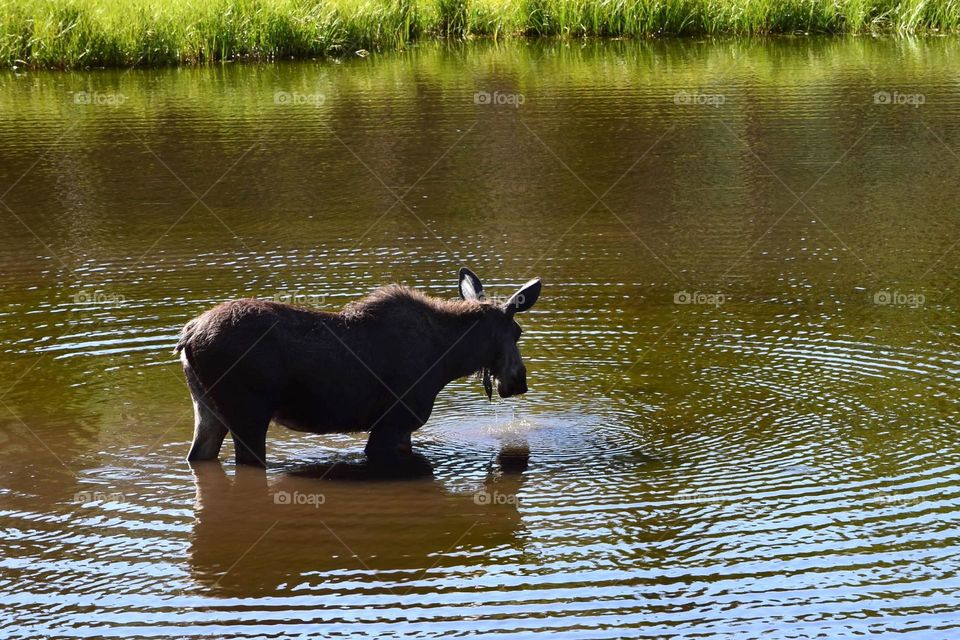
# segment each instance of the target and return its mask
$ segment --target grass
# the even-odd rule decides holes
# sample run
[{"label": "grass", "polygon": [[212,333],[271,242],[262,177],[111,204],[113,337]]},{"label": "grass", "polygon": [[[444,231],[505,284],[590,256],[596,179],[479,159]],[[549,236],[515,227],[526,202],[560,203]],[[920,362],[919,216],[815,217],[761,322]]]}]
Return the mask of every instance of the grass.
[{"label": "grass", "polygon": [[325,0],[0,0],[0,60],[8,64],[41,67],[79,67],[186,64],[248,59],[259,60],[337,56],[361,50],[399,49],[419,38],[545,36],[569,38],[787,34],[791,33],[948,32],[960,29],[960,0]]}]

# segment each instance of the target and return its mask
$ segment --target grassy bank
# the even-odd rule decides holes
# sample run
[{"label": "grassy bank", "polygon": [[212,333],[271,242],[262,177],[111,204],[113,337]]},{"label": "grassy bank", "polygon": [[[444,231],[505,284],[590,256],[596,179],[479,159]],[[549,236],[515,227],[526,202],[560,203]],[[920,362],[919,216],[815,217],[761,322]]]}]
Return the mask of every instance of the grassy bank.
[{"label": "grassy bank", "polygon": [[242,59],[265,60],[351,54],[358,50],[398,49],[419,38],[484,36],[639,37],[682,35],[899,32],[954,31],[960,27],[960,0],[326,0],[8,0],[0,0],[0,61],[10,64],[44,67],[159,65]]}]

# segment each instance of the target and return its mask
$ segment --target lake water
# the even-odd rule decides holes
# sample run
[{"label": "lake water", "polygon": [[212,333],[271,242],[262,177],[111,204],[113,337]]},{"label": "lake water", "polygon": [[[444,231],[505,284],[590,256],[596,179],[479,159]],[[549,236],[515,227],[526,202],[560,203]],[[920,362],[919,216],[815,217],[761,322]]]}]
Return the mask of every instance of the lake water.
[{"label": "lake water", "polygon": [[[957,296],[960,180],[960,50],[955,39],[836,39],[427,45],[396,55],[266,66],[0,75],[0,630],[5,637],[374,637],[945,638],[960,635],[960,418]],[[267,475],[234,466],[229,438],[220,464],[186,465],[193,413],[173,344],[181,324],[218,301],[249,295],[335,309],[387,282],[403,282],[451,298],[459,265],[472,266],[500,296],[536,274],[544,279],[543,297],[522,320],[530,394],[489,404],[474,379],[449,385],[413,444],[433,466],[433,478],[374,481],[363,472],[361,435],[313,436],[271,427]]]}]

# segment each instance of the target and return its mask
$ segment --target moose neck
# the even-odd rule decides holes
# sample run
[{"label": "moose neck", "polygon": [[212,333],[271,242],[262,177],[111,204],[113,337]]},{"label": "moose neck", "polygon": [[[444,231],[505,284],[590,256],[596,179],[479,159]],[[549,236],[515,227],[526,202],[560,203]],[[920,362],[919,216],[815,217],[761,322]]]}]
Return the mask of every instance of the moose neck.
[{"label": "moose neck", "polygon": [[488,359],[489,345],[484,331],[483,310],[478,306],[471,306],[440,314],[438,325],[442,327],[437,344],[441,352],[436,355],[441,361],[437,368],[443,378],[442,383],[444,385],[452,381],[472,374],[489,365]]}]

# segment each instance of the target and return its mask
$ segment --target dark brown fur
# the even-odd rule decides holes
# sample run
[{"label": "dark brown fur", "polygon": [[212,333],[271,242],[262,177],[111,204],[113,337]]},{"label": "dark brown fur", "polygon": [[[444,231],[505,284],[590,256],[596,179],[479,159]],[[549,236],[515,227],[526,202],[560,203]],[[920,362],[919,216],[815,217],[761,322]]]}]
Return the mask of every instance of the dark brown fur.
[{"label": "dark brown fur", "polygon": [[265,465],[265,436],[271,420],[296,430],[317,433],[371,431],[366,453],[373,458],[387,458],[410,449],[410,433],[427,422],[439,391],[451,381],[489,368],[498,380],[498,392],[504,397],[526,391],[525,370],[515,343],[520,333],[509,309],[483,300],[440,300],[403,286],[389,285],[335,313],[246,298],[221,304],[186,324],[175,349],[181,356],[197,414],[194,442],[189,460],[215,459],[228,430],[234,437],[237,463]]}]

